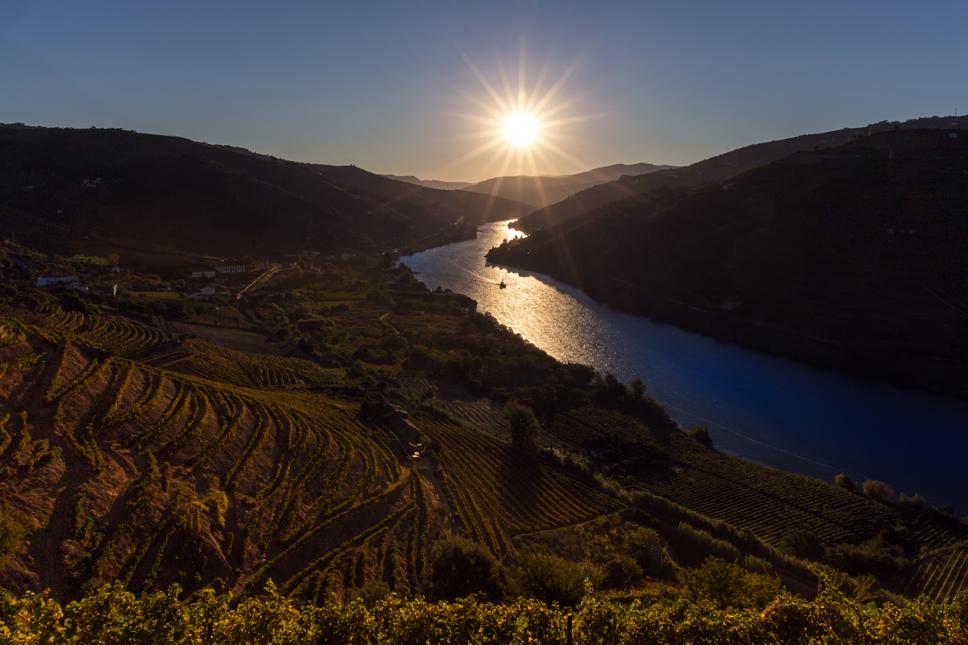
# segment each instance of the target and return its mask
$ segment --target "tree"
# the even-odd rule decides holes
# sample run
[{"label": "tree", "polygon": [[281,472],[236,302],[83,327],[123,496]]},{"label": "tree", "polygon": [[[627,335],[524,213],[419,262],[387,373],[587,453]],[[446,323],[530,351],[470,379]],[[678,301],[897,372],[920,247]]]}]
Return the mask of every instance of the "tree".
[{"label": "tree", "polygon": [[632,379],[631,384],[631,389],[633,394],[636,399],[640,399],[644,397],[645,389],[645,385],[643,381],[637,376]]},{"label": "tree", "polygon": [[669,577],[675,572],[665,547],[659,535],[655,529],[644,527],[639,527],[627,535],[625,545],[628,552],[648,576],[656,578]]},{"label": "tree", "polygon": [[834,478],[834,481],[837,486],[845,490],[852,492],[856,492],[856,486],[854,482],[849,477],[842,473],[838,473]]},{"label": "tree", "polygon": [[480,594],[492,601],[497,601],[504,597],[506,587],[503,572],[500,565],[490,553],[479,544],[463,538],[451,538],[437,543],[432,551],[428,584],[428,595],[435,599],[444,600],[452,600],[469,596],[473,594]]},{"label": "tree", "polygon": [[871,498],[887,503],[893,502],[896,496],[895,491],[888,485],[884,482],[879,480],[865,480],[862,485],[862,489],[865,495]]},{"label": "tree", "polygon": [[710,433],[707,427],[703,426],[696,426],[689,434],[690,437],[700,443],[709,448],[712,448],[713,444]]},{"label": "tree", "polygon": [[603,587],[623,590],[640,583],[644,575],[642,567],[631,556],[621,553],[612,553],[602,564],[604,570]]},{"label": "tree", "polygon": [[538,422],[531,408],[525,405],[511,401],[507,404],[504,411],[505,417],[510,426],[513,446],[527,450],[534,450],[536,443],[536,438],[538,427]]},{"label": "tree", "polygon": [[716,557],[707,559],[699,568],[680,570],[680,581],[686,588],[689,595],[695,600],[705,599],[711,602],[719,609],[736,608],[762,609],[780,594],[781,586],[779,579],[750,572],[737,564]]},{"label": "tree", "polygon": [[513,580],[515,591],[523,596],[537,599],[547,603],[557,602],[564,606],[573,606],[578,604],[585,595],[585,580],[590,581],[595,588],[603,583],[605,575],[601,568],[590,562],[574,562],[545,551],[534,551],[521,555],[517,560],[517,567],[514,571]]}]

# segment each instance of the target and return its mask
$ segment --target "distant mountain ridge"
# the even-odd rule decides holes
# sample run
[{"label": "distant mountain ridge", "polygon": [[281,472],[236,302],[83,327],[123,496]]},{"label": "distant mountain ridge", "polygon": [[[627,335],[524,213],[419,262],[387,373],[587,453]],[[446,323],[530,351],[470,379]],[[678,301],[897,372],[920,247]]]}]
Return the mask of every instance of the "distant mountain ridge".
[{"label": "distant mountain ridge", "polygon": [[238,148],[201,143],[182,138],[111,129],[77,129],[0,126],[0,216],[8,229],[40,247],[65,246],[86,238],[129,244],[205,254],[247,254],[255,256],[290,253],[309,248],[328,252],[428,245],[472,236],[480,222],[523,215],[530,209],[524,205],[471,192],[435,190],[389,179],[353,166],[331,166],[288,161]]},{"label": "distant mountain ridge", "polygon": [[588,188],[565,199],[529,214],[517,221],[514,225],[524,231],[534,231],[591,214],[597,209],[622,199],[662,188],[693,187],[724,180],[756,167],[778,160],[796,152],[832,147],[848,142],[855,137],[898,129],[964,127],[968,124],[968,117],[935,116],[899,122],[884,121],[864,126],[806,135],[748,145],[686,166],[633,176],[626,176]]},{"label": "distant mountain ridge", "polygon": [[674,168],[674,166],[644,163],[634,164],[613,164],[570,175],[546,175],[540,176],[522,175],[497,177],[467,185],[466,190],[504,198],[524,203],[540,208],[553,204],[575,193],[600,184],[614,181],[624,176],[637,176]]},{"label": "distant mountain ridge", "polygon": [[428,188],[444,190],[458,190],[463,189],[470,185],[470,182],[451,181],[437,180],[431,179],[429,180],[421,179],[413,175],[407,175],[403,176],[390,174],[384,174],[383,176],[393,180],[412,184]]}]

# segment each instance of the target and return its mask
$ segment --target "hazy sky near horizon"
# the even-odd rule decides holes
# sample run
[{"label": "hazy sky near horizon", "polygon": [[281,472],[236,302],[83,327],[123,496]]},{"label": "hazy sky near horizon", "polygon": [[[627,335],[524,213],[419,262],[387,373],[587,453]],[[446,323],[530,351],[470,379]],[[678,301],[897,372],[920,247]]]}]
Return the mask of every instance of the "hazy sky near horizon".
[{"label": "hazy sky near horizon", "polygon": [[48,125],[118,127],[237,145],[292,159],[335,164],[353,163],[373,171],[452,180],[480,180],[501,170],[493,153],[466,158],[484,139],[471,139],[483,126],[463,116],[485,114],[469,96],[491,103],[466,61],[500,87],[502,67],[513,85],[523,57],[528,88],[545,68],[550,82],[572,69],[550,105],[564,106],[558,116],[594,117],[555,127],[557,153],[546,149],[537,160],[539,173],[564,173],[616,162],[688,163],[750,143],[871,122],[968,110],[968,3],[962,2],[559,2],[379,2],[357,3],[285,2],[193,2],[0,0],[0,121]]}]

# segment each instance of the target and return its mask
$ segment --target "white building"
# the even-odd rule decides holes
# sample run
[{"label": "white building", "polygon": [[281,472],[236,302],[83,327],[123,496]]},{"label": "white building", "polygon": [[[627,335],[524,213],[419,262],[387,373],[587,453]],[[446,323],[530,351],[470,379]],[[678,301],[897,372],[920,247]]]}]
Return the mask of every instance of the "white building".
[{"label": "white building", "polygon": [[213,278],[217,275],[215,270],[192,270],[191,273],[191,278]]}]

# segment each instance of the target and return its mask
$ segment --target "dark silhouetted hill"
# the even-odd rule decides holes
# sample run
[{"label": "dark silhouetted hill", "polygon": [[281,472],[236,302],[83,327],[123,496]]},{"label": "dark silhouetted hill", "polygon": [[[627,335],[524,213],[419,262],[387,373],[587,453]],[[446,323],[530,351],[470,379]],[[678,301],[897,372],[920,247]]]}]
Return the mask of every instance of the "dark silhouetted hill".
[{"label": "dark silhouetted hill", "polygon": [[385,174],[387,178],[428,188],[443,190],[458,190],[463,189],[470,185],[469,182],[434,180],[425,180],[412,175],[400,176],[399,175]]},{"label": "dark silhouetted hill", "polygon": [[244,149],[195,142],[182,138],[103,129],[87,130],[1,126],[0,131],[0,203],[5,219],[19,234],[43,248],[83,239],[123,240],[194,253],[267,255],[313,248],[320,251],[378,249],[419,245],[428,239],[467,237],[481,221],[521,215],[529,209],[523,205],[466,192],[434,190],[396,181],[350,166],[331,166],[293,162],[253,153]]},{"label": "dark silhouetted hill", "polygon": [[580,218],[534,233],[532,237],[491,252],[491,260],[547,273],[585,288],[592,296],[631,312],[648,315],[759,349],[950,394],[968,397],[968,253],[968,130],[951,129],[890,130],[831,148],[793,154],[725,181],[698,188],[667,187],[628,197]]},{"label": "dark silhouetted hill", "polygon": [[577,193],[559,202],[529,214],[519,220],[514,226],[525,231],[533,231],[587,215],[601,207],[621,199],[663,188],[694,187],[725,180],[746,171],[783,158],[796,152],[815,150],[844,144],[855,137],[899,129],[968,127],[968,117],[928,117],[902,122],[884,121],[866,126],[800,136],[750,145],[686,166],[653,173],[622,177],[608,183],[602,183]]},{"label": "dark silhouetted hill", "polygon": [[521,202],[540,208],[559,201],[575,193],[603,183],[614,181],[625,176],[639,176],[663,170],[674,168],[673,166],[644,163],[634,164],[614,164],[571,175],[551,176],[535,176],[525,175],[497,177],[466,186],[466,190],[490,195],[494,195]]}]

